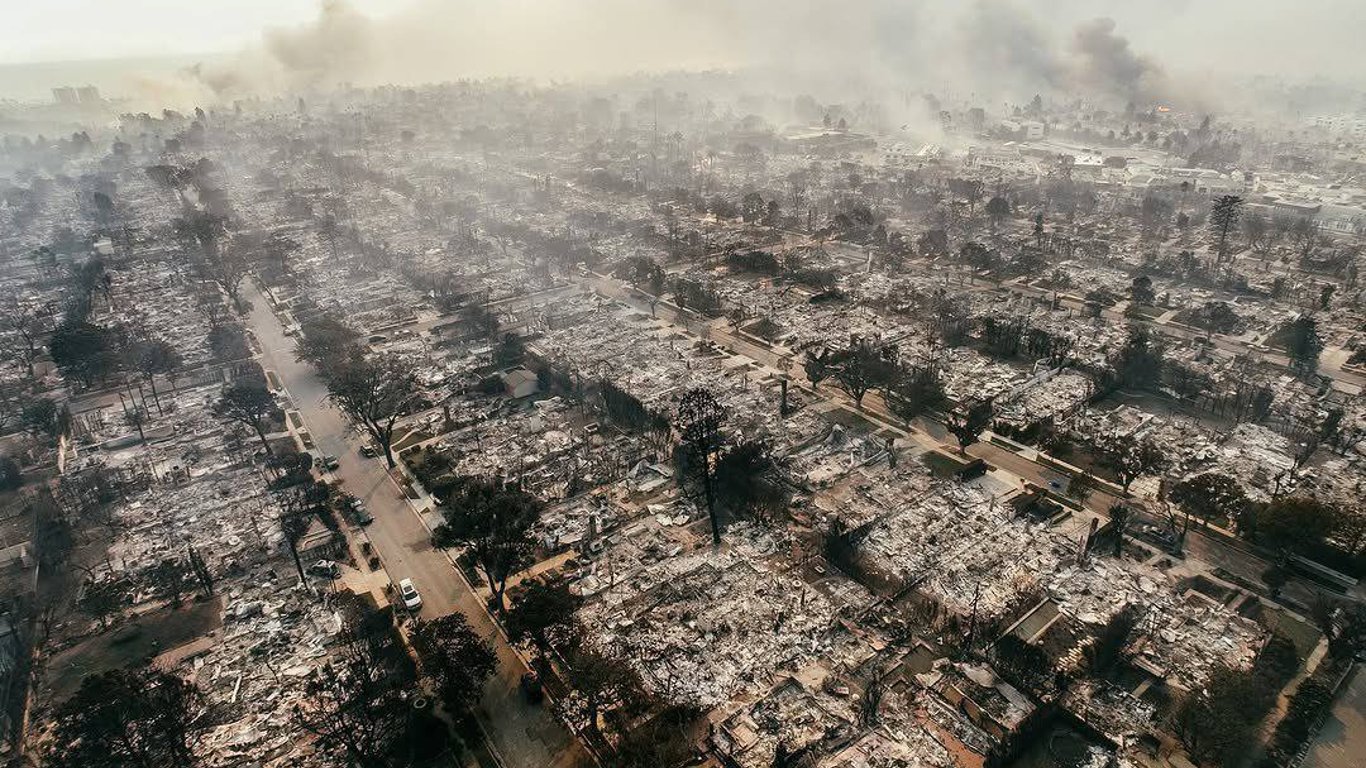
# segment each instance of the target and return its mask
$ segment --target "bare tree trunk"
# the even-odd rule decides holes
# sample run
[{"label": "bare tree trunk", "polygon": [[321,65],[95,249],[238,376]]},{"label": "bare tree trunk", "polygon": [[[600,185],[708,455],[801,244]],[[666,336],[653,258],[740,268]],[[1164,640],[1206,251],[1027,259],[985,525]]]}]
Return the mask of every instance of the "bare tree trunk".
[{"label": "bare tree trunk", "polygon": [[257,434],[268,456],[272,456],[273,452],[267,439],[265,431],[259,422],[253,422],[252,427]]},{"label": "bare tree trunk", "polygon": [[158,411],[158,415],[164,415],[164,412],[159,402],[159,396],[155,384],[155,374],[148,376],[149,385],[154,398],[154,402]]},{"label": "bare tree trunk", "polygon": [[306,576],[297,548],[297,542],[291,539],[288,540],[290,552],[301,582],[306,580]]},{"label": "bare tree trunk", "polygon": [[705,499],[708,513],[710,520],[714,545],[720,546],[721,542],[721,534],[719,526],[719,520],[715,508],[712,484],[712,472],[710,455],[703,455],[703,480]]}]

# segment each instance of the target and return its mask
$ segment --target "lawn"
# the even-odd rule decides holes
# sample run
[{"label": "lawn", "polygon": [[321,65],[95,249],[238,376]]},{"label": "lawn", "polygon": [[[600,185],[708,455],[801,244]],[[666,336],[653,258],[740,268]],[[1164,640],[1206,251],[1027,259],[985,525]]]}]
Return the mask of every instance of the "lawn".
[{"label": "lawn", "polygon": [[929,450],[922,455],[921,459],[934,476],[941,478],[952,477],[957,472],[965,467],[967,463],[947,454],[937,450]]},{"label": "lawn", "polygon": [[208,601],[191,603],[178,609],[160,608],[108,632],[86,640],[60,653],[48,661],[43,693],[55,704],[64,700],[76,691],[85,676],[117,669],[143,665],[159,654],[204,636],[221,627],[222,607],[220,598],[216,596]]}]

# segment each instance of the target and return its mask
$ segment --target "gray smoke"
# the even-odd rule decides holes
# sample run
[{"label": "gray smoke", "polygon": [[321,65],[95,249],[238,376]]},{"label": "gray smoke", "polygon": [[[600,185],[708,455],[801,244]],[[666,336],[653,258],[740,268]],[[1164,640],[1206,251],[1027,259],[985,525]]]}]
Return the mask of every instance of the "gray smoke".
[{"label": "gray smoke", "polygon": [[1054,44],[1032,16],[1016,4],[999,0],[978,0],[959,23],[955,48],[968,60],[963,62],[967,70],[973,72],[974,85],[980,90],[1001,94],[1031,91],[1049,92],[1062,87],[1066,80],[1066,68]]},{"label": "gray smoke", "polygon": [[[545,82],[649,72],[715,69],[788,74],[783,93],[827,87],[826,100],[895,94],[908,103],[916,91],[949,94],[980,101],[1022,103],[1037,93],[1058,98],[1079,98],[1113,106],[1173,101],[1190,108],[1202,100],[1187,83],[1209,84],[1218,73],[1196,56],[1230,60],[1244,52],[1224,30],[1283,26],[1282,36],[1303,28],[1324,29],[1316,10],[1288,20],[1251,11],[1230,14],[1213,7],[1233,0],[1152,0],[1140,10],[1123,0],[865,0],[853,4],[832,0],[415,0],[382,18],[368,19],[341,0],[324,0],[318,19],[302,28],[267,30],[259,45],[223,61],[205,64],[170,91],[208,101],[259,93],[283,93],[341,82],[406,84],[498,76],[528,77]],[[1331,14],[1352,0],[1301,0]],[[1337,29],[1351,25],[1350,15],[1335,14]],[[1197,76],[1182,68],[1183,62],[1201,69]]]},{"label": "gray smoke", "polygon": [[1074,71],[1077,81],[1082,87],[1128,99],[1147,101],[1167,99],[1169,94],[1163,93],[1165,77],[1161,69],[1149,59],[1134,52],[1126,38],[1115,33],[1116,22],[1109,18],[1096,18],[1078,25],[1074,33],[1073,48],[1075,54]]},{"label": "gray smoke", "polygon": [[342,0],[324,0],[318,19],[311,25],[297,29],[268,29],[264,35],[264,48],[273,61],[278,64],[294,86],[316,85],[353,78],[362,72],[373,56],[375,24]]}]

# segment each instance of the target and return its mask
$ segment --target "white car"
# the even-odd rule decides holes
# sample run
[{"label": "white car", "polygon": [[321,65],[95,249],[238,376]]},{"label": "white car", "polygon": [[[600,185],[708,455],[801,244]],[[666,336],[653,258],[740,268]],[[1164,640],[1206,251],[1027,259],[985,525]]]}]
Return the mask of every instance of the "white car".
[{"label": "white car", "polygon": [[422,599],[411,579],[404,578],[400,581],[398,587],[401,598],[406,609],[410,611],[416,611],[420,609],[422,605]]}]

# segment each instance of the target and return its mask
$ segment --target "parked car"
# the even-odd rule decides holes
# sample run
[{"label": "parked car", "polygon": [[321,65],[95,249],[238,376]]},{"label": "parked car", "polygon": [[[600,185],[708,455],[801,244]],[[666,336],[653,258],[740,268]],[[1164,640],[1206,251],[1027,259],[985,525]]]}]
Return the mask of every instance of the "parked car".
[{"label": "parked car", "polygon": [[327,470],[334,470],[338,469],[340,465],[339,460],[336,456],[330,455],[324,455],[320,461]]},{"label": "parked car", "polygon": [[379,455],[379,451],[371,445],[365,444],[359,450],[360,455],[365,458],[373,458]]},{"label": "parked car", "polygon": [[410,611],[418,611],[422,606],[422,599],[417,589],[411,579],[405,578],[400,581],[398,586],[400,596],[403,602],[404,607]]}]

